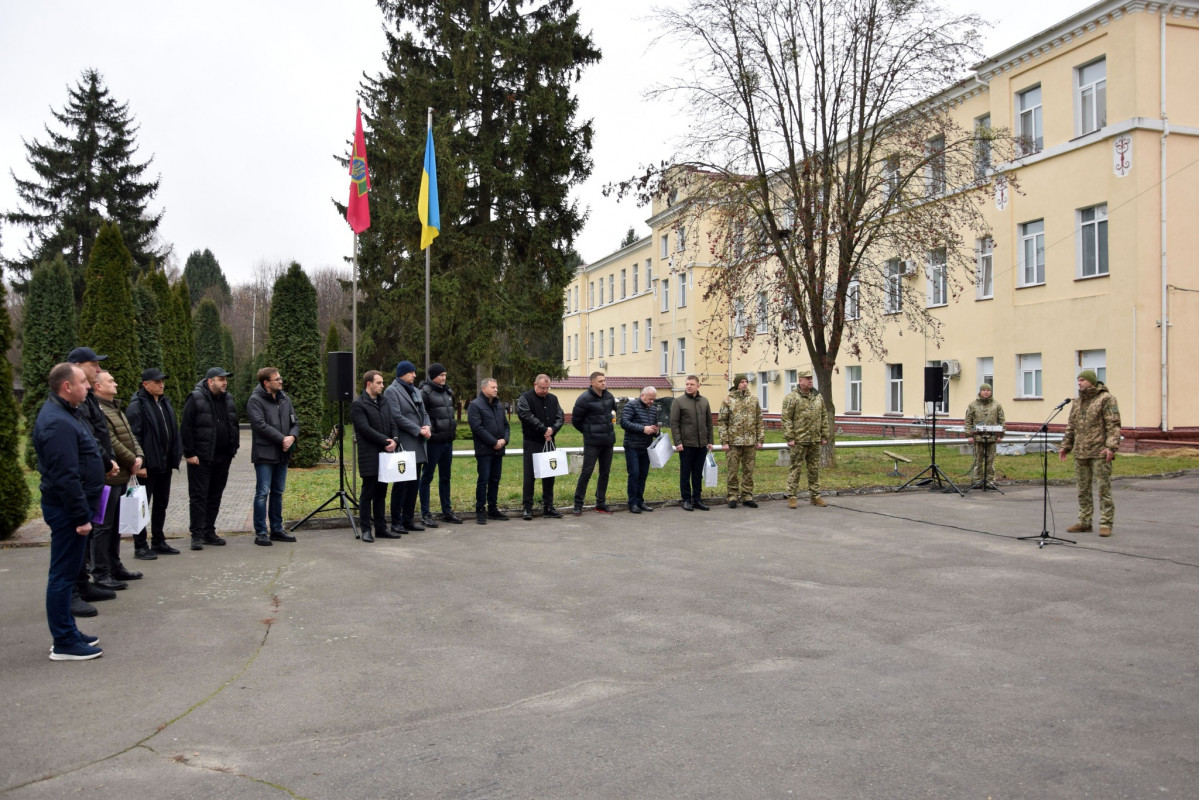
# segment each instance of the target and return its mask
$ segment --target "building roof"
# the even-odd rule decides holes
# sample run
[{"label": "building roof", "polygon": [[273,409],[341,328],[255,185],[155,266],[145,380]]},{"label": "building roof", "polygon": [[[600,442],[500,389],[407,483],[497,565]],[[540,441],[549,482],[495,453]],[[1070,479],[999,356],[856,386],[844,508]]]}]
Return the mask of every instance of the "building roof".
[{"label": "building roof", "polygon": [[[631,377],[607,376],[606,389],[611,390],[641,389],[647,386],[652,386],[656,389],[663,390],[671,390],[672,386],[668,379],[660,376],[648,377]],[[576,389],[581,391],[586,389],[591,385],[588,376],[573,376],[551,381],[551,389]]]}]

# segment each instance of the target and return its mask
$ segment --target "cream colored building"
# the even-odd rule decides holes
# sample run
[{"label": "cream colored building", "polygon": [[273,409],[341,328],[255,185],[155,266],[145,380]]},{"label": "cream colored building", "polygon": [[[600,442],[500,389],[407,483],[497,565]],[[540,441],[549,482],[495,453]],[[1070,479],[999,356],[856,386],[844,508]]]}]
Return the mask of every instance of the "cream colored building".
[{"label": "cream colored building", "polygon": [[[1093,367],[1119,400],[1125,427],[1145,430],[1199,427],[1199,372],[1186,354],[1199,335],[1199,0],[1174,3],[1110,2],[1098,3],[975,66],[973,76],[945,95],[960,125],[988,124],[1027,136],[1030,150],[1014,165],[1020,190],[1007,192],[993,181],[986,210],[992,239],[974,241],[977,284],[956,296],[932,264],[907,264],[893,280],[908,283],[904,303],[919,295],[942,326],[941,345],[888,321],[884,360],[839,358],[833,390],[839,413],[875,417],[923,415],[924,366],[944,365],[948,399],[942,410],[960,419],[982,381],[992,382],[1010,421],[1040,423],[1062,399],[1075,396],[1075,375]],[[566,368],[573,377],[600,369],[611,375],[667,378],[679,394],[686,374],[698,373],[713,402],[724,396],[732,373],[749,372],[765,409],[777,413],[798,369],[809,366],[806,353],[774,355],[757,342],[742,354],[735,319],[722,339],[702,334],[703,322],[729,313],[703,297],[706,276],[714,265],[707,230],[687,230],[675,206],[662,201],[652,208],[649,236],[582,268],[568,290],[563,349]],[[889,302],[886,296],[862,294],[861,302]]]}]

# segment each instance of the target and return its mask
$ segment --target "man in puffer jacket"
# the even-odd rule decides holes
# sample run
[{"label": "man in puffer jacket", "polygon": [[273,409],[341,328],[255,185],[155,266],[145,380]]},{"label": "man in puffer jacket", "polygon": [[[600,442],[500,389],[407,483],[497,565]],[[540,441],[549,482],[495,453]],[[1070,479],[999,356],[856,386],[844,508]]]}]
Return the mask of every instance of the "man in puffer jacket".
[{"label": "man in puffer jacket", "polygon": [[639,398],[628,402],[621,413],[620,424],[625,431],[623,445],[626,458],[628,507],[631,513],[653,512],[652,508],[644,503],[644,490],[650,465],[648,448],[660,431],[657,419],[656,390],[652,385],[642,388]]},{"label": "man in puffer jacket", "polygon": [[240,435],[236,407],[227,389],[229,373],[220,367],[211,367],[185,401],[181,431],[183,455],[187,464],[189,491],[189,525],[192,551],[203,550],[204,545],[225,546],[226,540],[216,534],[215,526],[231,463],[240,445]]},{"label": "man in puffer jacket", "polygon": [[435,470],[438,475],[438,486],[442,521],[460,525],[463,520],[453,512],[451,494],[451,477],[453,446],[457,429],[454,394],[447,384],[446,367],[438,362],[428,367],[426,380],[419,386],[430,423],[431,434],[426,443],[426,460],[420,477],[419,496],[423,526],[435,529],[439,524],[432,518],[430,490]]},{"label": "man in puffer jacket", "polygon": [[1064,461],[1068,453],[1073,452],[1078,490],[1079,513],[1078,522],[1066,530],[1073,532],[1088,532],[1092,530],[1093,505],[1092,482],[1097,484],[1100,501],[1100,536],[1111,536],[1114,519],[1114,499],[1111,492],[1111,464],[1120,445],[1121,433],[1121,420],[1117,401],[1092,369],[1081,371],[1077,379],[1079,398],[1071,410],[1058,458]]},{"label": "man in puffer jacket", "polygon": [[616,403],[615,398],[606,388],[606,378],[603,372],[595,371],[590,376],[591,387],[581,394],[573,407],[571,424],[583,434],[584,445],[583,464],[576,487],[572,513],[576,516],[581,515],[588,485],[592,474],[598,461],[600,472],[597,482],[595,510],[600,513],[611,513],[606,503],[606,493],[615,443]]}]

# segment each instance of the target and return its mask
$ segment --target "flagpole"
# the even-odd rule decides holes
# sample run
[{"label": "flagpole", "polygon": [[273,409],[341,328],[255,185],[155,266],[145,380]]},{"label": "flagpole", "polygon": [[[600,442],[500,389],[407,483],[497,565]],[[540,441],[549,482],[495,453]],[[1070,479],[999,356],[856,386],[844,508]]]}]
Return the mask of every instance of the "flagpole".
[{"label": "flagpole", "polygon": [[[431,317],[430,294],[431,252],[431,243],[425,250],[425,359],[426,378],[431,363],[430,354],[430,331]],[[430,133],[432,122],[432,108],[428,106],[427,119],[427,126]]]},{"label": "flagpole", "polygon": [[[357,349],[357,292],[358,260],[357,255],[358,235],[355,231],[353,235],[352,280],[352,312],[351,375],[356,387],[358,383],[356,361]],[[357,497],[357,466],[356,437],[351,437],[352,463],[351,490],[353,497]],[[344,438],[344,432],[340,433]]]}]

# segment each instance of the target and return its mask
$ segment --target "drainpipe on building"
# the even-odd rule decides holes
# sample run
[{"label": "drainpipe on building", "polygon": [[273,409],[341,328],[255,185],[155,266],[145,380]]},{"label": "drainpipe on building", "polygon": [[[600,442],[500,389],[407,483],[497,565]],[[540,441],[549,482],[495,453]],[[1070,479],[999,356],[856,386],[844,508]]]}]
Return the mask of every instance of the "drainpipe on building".
[{"label": "drainpipe on building", "polygon": [[1170,325],[1168,314],[1168,282],[1167,233],[1168,229],[1167,198],[1167,144],[1169,133],[1169,122],[1167,110],[1166,69],[1166,21],[1173,4],[1167,4],[1160,14],[1160,111],[1163,127],[1160,142],[1160,191],[1161,225],[1160,229],[1161,245],[1160,280],[1161,302],[1160,317],[1161,339],[1161,431],[1169,431],[1168,416],[1168,332]]}]

